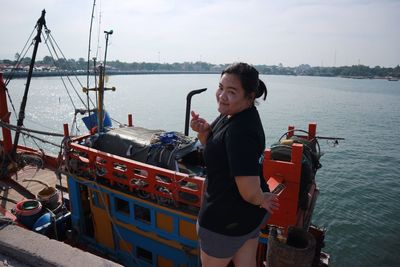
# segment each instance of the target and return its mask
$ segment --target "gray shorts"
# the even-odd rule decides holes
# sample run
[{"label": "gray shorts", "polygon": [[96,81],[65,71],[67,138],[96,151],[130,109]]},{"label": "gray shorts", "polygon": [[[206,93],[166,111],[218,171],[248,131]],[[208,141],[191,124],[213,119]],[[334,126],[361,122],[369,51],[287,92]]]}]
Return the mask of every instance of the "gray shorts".
[{"label": "gray shorts", "polygon": [[228,258],[233,257],[236,252],[240,249],[247,240],[253,239],[258,237],[260,232],[260,228],[266,221],[269,217],[269,214],[267,213],[262,222],[258,227],[249,233],[241,236],[229,236],[217,233],[204,228],[200,226],[197,221],[196,227],[198,235],[200,248],[208,255],[213,257],[220,258]]}]

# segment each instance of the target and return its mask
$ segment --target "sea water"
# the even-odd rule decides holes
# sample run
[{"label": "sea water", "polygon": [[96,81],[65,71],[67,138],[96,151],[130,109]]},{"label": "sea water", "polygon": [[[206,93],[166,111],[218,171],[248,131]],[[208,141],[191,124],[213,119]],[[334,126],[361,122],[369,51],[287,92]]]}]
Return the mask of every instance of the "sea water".
[{"label": "sea water", "polygon": [[[268,97],[266,101],[259,101],[258,107],[264,126],[268,145],[277,142],[280,136],[286,132],[289,123],[297,128],[307,130],[308,122],[317,122],[317,136],[340,137],[346,139],[337,145],[330,141],[320,140],[321,149],[324,153],[321,162],[323,166],[317,173],[317,180],[320,192],[313,218],[313,223],[327,228],[325,251],[332,256],[332,266],[400,266],[400,260],[400,207],[399,203],[400,195],[400,82],[390,82],[386,80],[356,79],[292,76],[261,76],[268,88]],[[105,96],[105,107],[113,119],[114,126],[127,123],[127,113],[133,114],[134,125],[155,129],[184,131],[186,100],[186,94],[193,89],[208,88],[206,92],[193,97],[192,109],[211,122],[217,115],[215,93],[219,80],[219,74],[178,74],[176,75],[133,75],[109,76],[107,87],[116,86],[116,91],[106,91]],[[46,131],[62,133],[62,123],[69,123],[72,132],[81,134],[87,132],[78,114],[74,125],[74,109],[83,107],[87,100],[76,80],[44,77],[32,79],[26,111],[25,126],[29,128],[39,128]],[[7,86],[13,102],[8,105],[18,111],[25,84],[25,80],[14,80]],[[44,144],[48,151],[58,153],[59,148]],[[74,84],[74,88],[67,93],[63,85]],[[45,140],[60,144],[60,139],[46,137]],[[32,144],[30,139],[23,138],[21,142]],[[81,95],[81,101],[75,94],[75,90]],[[11,119],[15,125],[16,118],[14,114]],[[94,94],[90,93],[91,98],[95,102]],[[75,108],[71,103],[70,99],[74,100]],[[85,78],[81,83],[86,84]]]}]

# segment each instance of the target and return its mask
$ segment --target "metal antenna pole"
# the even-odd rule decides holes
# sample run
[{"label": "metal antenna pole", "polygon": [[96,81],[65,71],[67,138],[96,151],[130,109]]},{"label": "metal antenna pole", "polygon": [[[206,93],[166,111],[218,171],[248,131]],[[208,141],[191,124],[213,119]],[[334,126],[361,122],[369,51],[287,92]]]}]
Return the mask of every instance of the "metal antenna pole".
[{"label": "metal antenna pole", "polygon": [[107,51],[108,45],[109,35],[113,34],[113,30],[109,30],[111,31],[103,31],[106,35],[106,43],[103,67],[100,67],[100,75],[99,79],[98,98],[98,132],[101,133],[104,131],[104,122],[103,124],[104,116],[104,96],[105,84],[106,64]]}]

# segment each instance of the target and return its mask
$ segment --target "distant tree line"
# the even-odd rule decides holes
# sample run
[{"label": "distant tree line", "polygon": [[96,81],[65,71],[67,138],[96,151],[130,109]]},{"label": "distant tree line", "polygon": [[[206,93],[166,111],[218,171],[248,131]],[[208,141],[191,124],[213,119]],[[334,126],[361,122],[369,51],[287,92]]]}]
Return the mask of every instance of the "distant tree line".
[{"label": "distant tree line", "polygon": [[[380,67],[380,66],[371,67],[363,65],[358,65],[334,67],[314,67],[307,64],[303,64],[296,67],[286,67],[281,64],[277,65],[255,65],[261,74],[280,75],[296,75],[315,76],[336,77],[334,76],[351,77],[376,78],[393,77],[400,78],[400,65],[393,68]],[[200,61],[196,62],[170,63],[160,63],[138,62],[127,63],[116,60],[107,62],[108,73],[119,72],[123,72],[127,73],[132,72],[202,72],[219,73],[229,64],[212,64]],[[56,60],[49,56],[45,56],[42,60],[37,61],[36,64],[49,65],[55,66],[61,70],[76,70],[85,71],[87,68],[87,62],[83,57],[77,60],[71,59],[58,59]],[[0,61],[0,64],[15,65],[18,61],[5,59]],[[28,56],[19,61],[21,65],[29,65],[31,59]],[[90,68],[94,68],[94,62],[90,61]]]}]

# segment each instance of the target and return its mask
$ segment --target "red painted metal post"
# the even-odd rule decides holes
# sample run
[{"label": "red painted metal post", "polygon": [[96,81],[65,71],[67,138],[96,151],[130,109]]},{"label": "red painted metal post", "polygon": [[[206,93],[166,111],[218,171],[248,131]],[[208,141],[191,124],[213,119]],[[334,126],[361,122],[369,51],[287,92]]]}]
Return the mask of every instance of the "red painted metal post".
[{"label": "red painted metal post", "polygon": [[268,173],[268,169],[266,168],[268,168],[266,162],[270,160],[271,158],[271,150],[272,149],[268,148],[264,151],[264,161],[262,166],[263,170],[264,179],[266,182],[269,178],[266,174]]},{"label": "red painted metal post", "polygon": [[[5,123],[9,124],[10,113],[8,110],[6,94],[6,87],[3,79],[3,75],[4,74],[0,73],[0,120]],[[8,129],[2,126],[3,143],[5,154],[9,154],[12,150],[12,142],[11,131]]]},{"label": "red painted metal post", "polygon": [[129,127],[133,126],[133,123],[132,114],[128,114],[128,125]]},{"label": "red painted metal post", "polygon": [[300,164],[301,166],[303,151],[303,146],[302,144],[298,144],[294,143],[292,146],[292,150],[291,161],[296,164]]},{"label": "red painted metal post", "polygon": [[310,123],[308,129],[308,134],[309,132],[308,139],[309,140],[311,140],[315,138],[316,136],[316,129],[317,125],[314,121],[313,123]]},{"label": "red painted metal post", "polygon": [[288,131],[287,138],[291,138],[294,134],[294,129],[295,129],[294,125],[289,125],[288,127]]},{"label": "red painted metal post", "polygon": [[68,124],[63,124],[64,131],[64,135],[65,137],[69,137],[69,131]]}]

